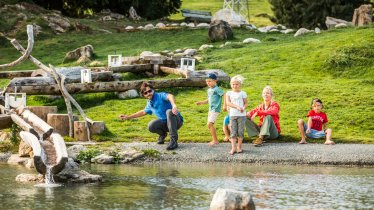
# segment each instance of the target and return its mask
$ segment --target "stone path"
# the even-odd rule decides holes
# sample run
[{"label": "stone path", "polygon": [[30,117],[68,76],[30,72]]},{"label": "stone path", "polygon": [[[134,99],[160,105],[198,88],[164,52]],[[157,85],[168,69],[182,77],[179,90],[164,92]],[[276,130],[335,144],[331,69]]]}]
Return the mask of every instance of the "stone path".
[{"label": "stone path", "polygon": [[247,142],[243,147],[243,153],[231,155],[229,153],[231,147],[229,143],[221,143],[213,147],[209,147],[206,143],[179,143],[179,149],[172,151],[166,151],[166,144],[161,145],[151,142],[135,142],[131,143],[123,143],[121,147],[125,148],[150,149],[160,151],[160,161],[181,162],[189,163],[190,162],[203,162],[207,163],[220,162],[236,162],[262,164],[309,164],[316,165],[320,164],[325,165],[359,165],[374,166],[374,145],[362,144],[338,144],[334,145],[312,144],[300,145],[296,143],[266,143],[261,147],[255,147]]}]

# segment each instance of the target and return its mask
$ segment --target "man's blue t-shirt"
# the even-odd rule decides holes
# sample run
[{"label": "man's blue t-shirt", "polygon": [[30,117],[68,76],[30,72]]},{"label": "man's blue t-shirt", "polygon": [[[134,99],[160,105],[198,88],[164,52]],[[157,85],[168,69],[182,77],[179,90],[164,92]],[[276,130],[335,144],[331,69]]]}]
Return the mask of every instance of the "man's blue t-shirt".
[{"label": "man's blue t-shirt", "polygon": [[[147,101],[147,104],[144,110],[147,114],[152,115],[150,114],[155,114],[157,118],[166,122],[167,119],[166,112],[168,109],[172,109],[172,106],[170,102],[167,97],[168,93],[164,92],[154,92],[152,99]],[[179,111],[178,114],[180,117],[183,122],[183,118],[181,115]]]}]

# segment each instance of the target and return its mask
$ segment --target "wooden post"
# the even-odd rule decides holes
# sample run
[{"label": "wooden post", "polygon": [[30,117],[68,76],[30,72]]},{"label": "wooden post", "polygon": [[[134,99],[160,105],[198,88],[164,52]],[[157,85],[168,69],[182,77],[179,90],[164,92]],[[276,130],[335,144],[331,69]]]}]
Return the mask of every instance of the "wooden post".
[{"label": "wooden post", "polygon": [[105,129],[105,122],[103,121],[94,121],[92,125],[90,127],[91,134],[98,134],[102,133]]},{"label": "wooden post", "polygon": [[[69,136],[69,115],[67,114],[63,114],[49,113],[47,116],[47,122],[50,126],[54,128],[54,131],[62,136]],[[78,116],[74,115],[73,117],[75,122],[79,120]]]},{"label": "wooden post", "polygon": [[32,112],[39,117],[44,121],[47,122],[47,115],[50,113],[57,113],[57,106],[28,106],[27,108]]},{"label": "wooden post", "polygon": [[84,121],[74,121],[74,139],[78,141],[88,141],[89,139],[88,133],[85,124],[87,123]]},{"label": "wooden post", "polygon": [[0,114],[0,129],[10,128],[12,124],[12,119],[10,115]]}]

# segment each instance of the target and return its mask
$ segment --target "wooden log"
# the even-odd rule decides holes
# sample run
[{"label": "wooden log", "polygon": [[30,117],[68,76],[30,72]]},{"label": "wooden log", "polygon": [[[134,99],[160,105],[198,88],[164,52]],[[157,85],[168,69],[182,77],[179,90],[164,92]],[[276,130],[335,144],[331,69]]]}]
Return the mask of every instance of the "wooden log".
[{"label": "wooden log", "polygon": [[15,123],[25,131],[26,131],[36,136],[36,137],[40,136],[38,134],[33,127],[24,120],[19,116],[15,114],[11,114],[11,118],[14,123]]},{"label": "wooden log", "polygon": [[11,117],[10,115],[0,114],[0,129],[12,128],[11,127],[13,122]]},{"label": "wooden log", "polygon": [[32,127],[41,135],[43,139],[47,139],[52,133],[53,132],[53,128],[40,118],[29,110],[24,110],[21,114],[22,118],[31,124]]},{"label": "wooden log", "polygon": [[102,133],[105,129],[105,122],[103,121],[94,121],[92,125],[90,127],[91,134],[98,134]]},{"label": "wooden log", "polygon": [[30,77],[35,70],[22,70],[20,71],[6,71],[0,72],[0,78],[4,78],[11,79],[18,77]]},{"label": "wooden log", "polygon": [[21,139],[27,144],[32,147],[33,151],[33,155],[34,164],[36,169],[39,173],[44,174],[46,173],[46,167],[42,159],[42,148],[40,143],[37,137],[29,132],[21,131],[20,134]]},{"label": "wooden log", "polygon": [[89,138],[87,130],[85,126],[86,122],[84,121],[74,121],[74,139],[78,141],[89,141]]},{"label": "wooden log", "polygon": [[[69,136],[69,115],[67,114],[61,114],[49,113],[47,116],[47,123],[54,128],[54,131],[62,136]],[[78,116],[74,115],[73,117],[75,122],[79,120]]]},{"label": "wooden log", "polygon": [[64,140],[61,135],[60,135],[57,133],[52,133],[50,137],[50,141],[51,141],[54,147],[55,151],[56,158],[55,163],[55,165],[51,168],[52,174],[56,174],[63,170],[67,161],[68,161],[68,155],[66,146]]},{"label": "wooden log", "polygon": [[50,113],[57,113],[57,106],[28,106],[27,108],[36,115],[44,121],[47,122],[47,115]]},{"label": "wooden log", "polygon": [[[15,87],[16,86],[45,86],[56,85],[56,82],[54,78],[50,77],[17,77],[19,78],[14,78],[10,81],[9,86]],[[92,81],[113,81],[113,72],[107,71],[109,72],[93,72],[92,75]],[[68,83],[80,83],[81,79],[80,75],[76,75],[76,76],[67,77],[65,82]]]},{"label": "wooden log", "polygon": [[[139,89],[144,80],[137,80],[135,81],[122,81],[104,82],[100,82],[80,84],[66,84],[66,89],[70,94],[83,93],[108,92],[123,92],[132,89]],[[147,81],[150,83],[157,89],[167,88],[172,87],[205,87],[206,85],[205,78],[201,77],[198,78],[184,79],[153,80]],[[57,85],[52,85],[50,86],[23,86],[17,87],[17,91],[25,93],[28,95],[60,95],[61,93]],[[8,86],[4,92],[14,92],[14,87]]]},{"label": "wooden log", "polygon": [[126,65],[115,67],[110,67],[109,70],[114,72],[115,73],[120,73],[131,72],[135,73],[137,72],[152,71],[153,69],[151,64],[138,64],[134,65]]},{"label": "wooden log", "polygon": [[174,75],[182,76],[184,78],[188,78],[188,75],[189,71],[185,70],[184,70],[173,68],[168,67],[164,66],[160,66],[160,71],[161,71],[167,74],[176,74]]}]

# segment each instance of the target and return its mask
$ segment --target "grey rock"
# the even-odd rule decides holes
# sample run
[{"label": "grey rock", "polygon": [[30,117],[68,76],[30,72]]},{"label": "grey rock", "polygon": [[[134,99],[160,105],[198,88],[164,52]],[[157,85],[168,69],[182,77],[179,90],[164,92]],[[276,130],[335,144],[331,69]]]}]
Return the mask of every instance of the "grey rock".
[{"label": "grey rock", "polygon": [[158,28],[164,28],[167,26],[163,23],[157,23],[155,27]]},{"label": "grey rock", "polygon": [[135,28],[132,26],[128,26],[124,29],[129,30],[133,30]]},{"label": "grey rock", "polygon": [[25,183],[33,183],[31,182],[38,183],[43,183],[44,181],[44,176],[40,174],[26,174],[25,173],[17,175],[16,179],[15,177],[16,182]]},{"label": "grey rock", "polygon": [[110,13],[110,17],[117,20],[123,19],[126,17],[124,15],[117,13]]},{"label": "grey rock", "polygon": [[179,25],[182,27],[186,27],[187,25],[187,23],[183,22]]},{"label": "grey rock", "polygon": [[239,209],[244,210],[255,210],[255,205],[253,201],[252,196],[248,193],[250,192],[243,192],[235,190],[229,189],[224,189],[218,188],[215,193],[211,202],[210,206],[210,210],[235,210]]},{"label": "grey rock", "polygon": [[239,27],[244,24],[248,24],[247,20],[243,17],[232,10],[228,9],[222,9],[218,11],[217,11],[212,18],[212,22],[221,20],[226,22],[232,27]]},{"label": "grey rock", "polygon": [[197,54],[197,50],[195,49],[188,48],[190,49],[186,49],[183,53],[186,55],[191,56],[195,56],[193,55]]},{"label": "grey rock", "polygon": [[88,149],[84,146],[82,145],[74,145],[67,148],[68,157],[71,158],[76,161],[77,159],[78,154],[82,151],[87,150]]},{"label": "grey rock", "polygon": [[12,154],[11,152],[7,152],[5,153],[0,153],[0,162],[7,162],[10,157]]},{"label": "grey rock", "polygon": [[321,31],[317,26],[314,30],[314,31],[316,34],[320,34],[321,32]]},{"label": "grey rock", "polygon": [[19,157],[19,155],[17,154],[12,154],[7,161],[8,164],[17,165],[25,165],[27,162],[29,158],[27,157]]},{"label": "grey rock", "polygon": [[100,155],[99,155],[91,159],[91,163],[107,164],[112,164],[114,160],[114,157],[106,154],[102,154]]},{"label": "grey rock", "polygon": [[115,20],[109,15],[105,16],[103,16],[103,17],[99,19],[102,21],[110,21]]},{"label": "grey rock", "polygon": [[244,40],[243,39],[243,43],[261,43],[261,41],[257,39],[253,38],[248,38]]},{"label": "grey rock", "polygon": [[304,28],[300,28],[294,35],[294,37],[295,37],[307,34],[308,33],[312,32],[313,31]]},{"label": "grey rock", "polygon": [[287,30],[282,30],[281,33],[287,34],[292,33],[296,30],[290,29],[285,29]]},{"label": "grey rock", "polygon": [[210,26],[208,34],[209,34],[209,39],[214,42],[217,41],[225,40],[229,40],[233,39],[233,32],[230,26],[227,22],[220,20],[216,20],[211,23]]},{"label": "grey rock", "polygon": [[93,183],[102,182],[102,176],[98,175],[94,175],[87,172],[83,170],[75,169],[66,169],[66,168],[58,174],[53,176],[53,177],[56,182],[63,183]]},{"label": "grey rock", "polygon": [[117,95],[119,99],[135,98],[140,96],[139,95],[137,91],[138,90],[133,89],[131,90],[130,90],[123,92],[118,92]]},{"label": "grey rock", "polygon": [[69,30],[69,29],[71,26],[69,19],[68,19],[57,14],[51,14],[49,15],[43,16],[43,19],[49,23],[48,26],[56,33],[64,33]]},{"label": "grey rock", "polygon": [[328,29],[335,28],[335,26],[341,23],[343,23],[347,25],[347,26],[351,26],[352,24],[353,23],[344,20],[331,17],[327,16],[325,22],[326,25]]},{"label": "grey rock", "polygon": [[153,30],[155,27],[154,28],[153,24],[148,24],[144,26],[144,30]]},{"label": "grey rock", "polygon": [[181,49],[177,49],[173,52],[178,53],[183,53],[183,50]]},{"label": "grey rock", "polygon": [[90,60],[93,59],[94,51],[93,46],[89,44],[85,46],[83,46],[67,53],[66,54],[64,58],[64,62],[76,61],[82,58],[82,59],[86,59]]},{"label": "grey rock", "polygon": [[198,23],[200,24],[196,25],[196,28],[208,28],[211,26],[207,23]]},{"label": "grey rock", "polygon": [[196,27],[195,26],[195,24],[193,23],[189,23],[185,26],[192,28]]},{"label": "grey rock", "polygon": [[200,46],[199,51],[201,51],[209,48],[213,48],[215,46],[212,45],[204,44]]},{"label": "grey rock", "polygon": [[348,25],[344,23],[340,23],[336,25],[335,24],[335,28],[344,28],[348,27]]},{"label": "grey rock", "polygon": [[19,146],[19,148],[18,153],[19,157],[28,157],[32,156],[33,153],[31,152],[33,151],[32,147],[27,144],[22,140],[21,139]]}]

